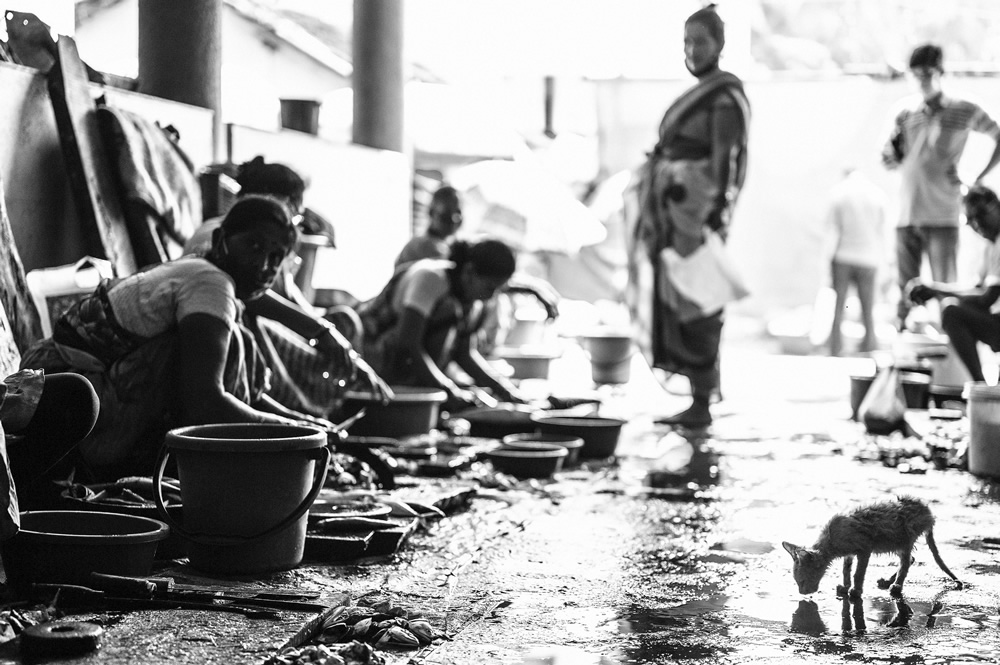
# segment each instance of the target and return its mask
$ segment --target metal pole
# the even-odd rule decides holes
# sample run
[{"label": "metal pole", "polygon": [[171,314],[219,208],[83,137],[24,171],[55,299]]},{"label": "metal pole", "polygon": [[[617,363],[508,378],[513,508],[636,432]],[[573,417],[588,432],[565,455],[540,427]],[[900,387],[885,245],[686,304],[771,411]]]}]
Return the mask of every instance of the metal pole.
[{"label": "metal pole", "polygon": [[353,79],[353,142],[371,147],[403,152],[403,91],[404,87],[403,68],[403,0],[354,0]]},{"label": "metal pole", "polygon": [[213,154],[216,159],[222,154],[221,111],[221,52],[222,0],[140,0],[138,11],[138,49],[140,92],[209,109],[214,112],[213,137]]}]

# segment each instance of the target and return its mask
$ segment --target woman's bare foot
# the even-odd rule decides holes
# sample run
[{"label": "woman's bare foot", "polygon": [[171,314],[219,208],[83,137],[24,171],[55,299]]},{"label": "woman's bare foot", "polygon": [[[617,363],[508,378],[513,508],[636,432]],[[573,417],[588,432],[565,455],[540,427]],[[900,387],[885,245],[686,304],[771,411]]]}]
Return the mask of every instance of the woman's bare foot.
[{"label": "woman's bare foot", "polygon": [[712,418],[708,403],[707,401],[700,400],[696,400],[690,407],[674,415],[656,419],[654,422],[658,424],[671,425],[677,425],[691,427],[706,427],[712,424]]}]

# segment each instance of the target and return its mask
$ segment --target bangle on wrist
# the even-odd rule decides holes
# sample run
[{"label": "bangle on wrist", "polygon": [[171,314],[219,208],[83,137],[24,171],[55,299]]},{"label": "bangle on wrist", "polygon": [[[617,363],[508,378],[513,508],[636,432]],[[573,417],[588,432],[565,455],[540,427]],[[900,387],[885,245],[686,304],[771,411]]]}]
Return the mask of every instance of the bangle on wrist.
[{"label": "bangle on wrist", "polygon": [[330,334],[332,326],[325,323],[320,323],[318,328],[308,336],[308,342],[311,347],[315,347],[318,344],[319,340],[322,336]]}]

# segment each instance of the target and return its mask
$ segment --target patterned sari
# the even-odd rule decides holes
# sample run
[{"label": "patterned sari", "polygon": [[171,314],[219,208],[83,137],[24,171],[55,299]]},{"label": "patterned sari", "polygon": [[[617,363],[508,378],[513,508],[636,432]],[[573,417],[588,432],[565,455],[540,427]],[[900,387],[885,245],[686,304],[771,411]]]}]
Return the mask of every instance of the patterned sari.
[{"label": "patterned sari", "polygon": [[[362,354],[380,376],[391,385],[420,386],[419,372],[412,362],[412,358],[404,357],[399,353],[401,332],[398,326],[400,313],[394,305],[395,295],[408,278],[410,263],[400,266],[380,293],[370,300],[359,305],[357,311],[363,325],[363,335]],[[424,347],[429,355],[443,371],[454,357],[456,344],[467,344],[470,336],[482,327],[484,315],[483,303],[479,300],[465,307],[451,292],[439,300],[428,319],[424,342]]]},{"label": "patterned sari", "polygon": [[[47,372],[77,372],[90,380],[101,401],[100,415],[92,432],[79,445],[82,467],[78,469],[78,482],[110,481],[126,475],[151,475],[157,453],[168,430],[186,424],[180,421],[178,396],[183,388],[179,383],[177,337],[175,330],[147,340],[130,333],[118,325],[107,297],[109,282],[105,280],[92,295],[70,308],[56,323],[52,337],[39,341],[22,356],[21,367],[43,369]],[[224,390],[247,404],[258,400],[268,385],[268,371],[251,333],[239,325],[232,330],[223,381]]]}]

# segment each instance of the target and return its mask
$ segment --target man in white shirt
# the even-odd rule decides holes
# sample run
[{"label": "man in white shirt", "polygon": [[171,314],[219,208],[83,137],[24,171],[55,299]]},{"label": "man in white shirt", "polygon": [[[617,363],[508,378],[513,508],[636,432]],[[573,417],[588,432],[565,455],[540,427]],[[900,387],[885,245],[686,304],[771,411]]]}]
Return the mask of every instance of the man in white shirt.
[{"label": "man in white shirt", "polygon": [[923,283],[916,279],[906,288],[906,297],[914,304],[921,304],[932,298],[940,298],[942,307],[942,325],[955,352],[968,370],[973,381],[985,381],[977,347],[977,342],[983,342],[995,351],[1000,351],[1000,283],[1000,200],[993,191],[982,185],[973,185],[965,198],[966,217],[970,226],[990,243],[987,248],[983,277],[975,288],[963,288],[955,284]]},{"label": "man in white shirt", "polygon": [[[897,231],[897,266],[900,289],[920,275],[923,256],[927,254],[933,279],[940,282],[953,282],[957,277],[957,249],[961,207],[961,182],[958,176],[958,166],[970,132],[980,132],[990,137],[997,143],[989,160],[976,179],[977,184],[1000,162],[1000,126],[979,106],[973,102],[944,95],[942,91],[943,53],[939,46],[926,44],[913,49],[908,68],[920,85],[920,96],[905,100],[895,117],[891,135],[882,152],[883,162],[887,168],[901,170],[900,215]],[[911,304],[901,296],[897,312],[899,330],[904,329]]]}]

